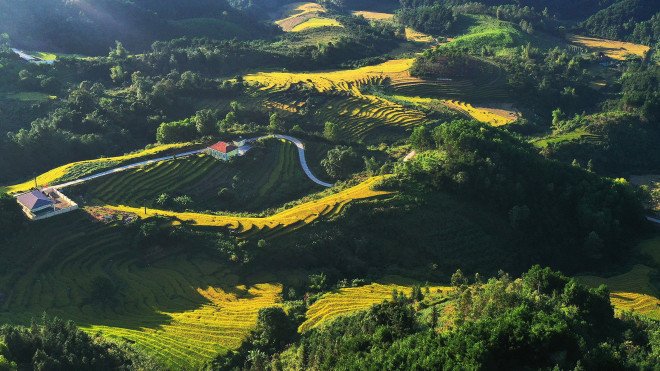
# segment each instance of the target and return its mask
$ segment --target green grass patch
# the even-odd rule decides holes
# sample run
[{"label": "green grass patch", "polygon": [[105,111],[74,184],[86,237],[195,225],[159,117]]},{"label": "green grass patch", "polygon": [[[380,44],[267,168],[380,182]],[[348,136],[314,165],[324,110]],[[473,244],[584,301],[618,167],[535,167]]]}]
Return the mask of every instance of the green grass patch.
[{"label": "green grass patch", "polygon": [[529,140],[535,147],[540,148],[544,148],[551,144],[558,144],[564,142],[572,141],[576,141],[585,138],[590,138],[597,139],[599,136],[589,133],[582,129],[576,129],[576,130],[569,132],[562,133],[536,138]]},{"label": "green grass patch", "polygon": [[17,93],[8,93],[6,96],[7,98],[22,101],[29,101],[44,102],[58,98],[55,96],[39,92],[19,92]]}]

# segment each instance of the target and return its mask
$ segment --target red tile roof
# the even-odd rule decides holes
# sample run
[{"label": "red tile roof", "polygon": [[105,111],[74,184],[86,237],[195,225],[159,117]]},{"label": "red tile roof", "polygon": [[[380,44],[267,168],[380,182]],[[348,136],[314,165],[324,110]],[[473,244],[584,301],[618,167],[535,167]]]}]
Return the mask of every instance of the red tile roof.
[{"label": "red tile roof", "polygon": [[219,142],[208,148],[218,151],[222,153],[228,153],[236,149],[239,148],[232,144],[224,142]]}]

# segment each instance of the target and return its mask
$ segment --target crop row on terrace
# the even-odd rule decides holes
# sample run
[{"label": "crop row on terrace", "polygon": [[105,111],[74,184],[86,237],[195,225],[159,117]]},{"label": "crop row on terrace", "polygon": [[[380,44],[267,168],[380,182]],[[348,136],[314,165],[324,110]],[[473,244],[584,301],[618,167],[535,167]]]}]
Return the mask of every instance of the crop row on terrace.
[{"label": "crop row on terrace", "polygon": [[396,131],[401,134],[424,122],[427,117],[423,112],[405,107],[381,98],[373,96],[362,96],[342,99],[336,98],[331,100],[323,107],[317,110],[315,116],[318,122],[330,121],[340,125],[351,138],[364,140],[373,139],[383,135],[382,130],[389,131]]},{"label": "crop row on terrace", "polygon": [[396,94],[414,97],[426,97],[444,99],[456,99],[474,102],[495,102],[508,100],[508,96],[505,90],[499,85],[486,86],[486,85],[481,86],[475,85],[471,80],[423,80],[415,78],[402,78],[391,81],[389,88]]},{"label": "crop row on terrace", "polygon": [[296,85],[301,85],[322,93],[337,91],[342,91],[354,94],[360,94],[359,88],[367,85],[379,83],[389,76],[407,72],[414,61],[411,58],[401,60],[392,60],[376,65],[350,70],[343,70],[314,73],[265,72],[245,76],[244,80],[255,88],[257,93],[272,93],[285,91]]},{"label": "crop row on terrace", "polygon": [[604,278],[593,276],[580,276],[575,278],[581,283],[591,287],[597,287],[603,284],[607,285],[610,291],[610,295],[611,301],[617,311],[632,311],[660,321],[660,294],[651,282],[651,277],[657,273],[656,270],[647,266],[637,264],[629,272],[608,278]]},{"label": "crop row on terrace", "polygon": [[371,190],[372,186],[383,177],[373,177],[363,182],[358,185],[320,199],[302,204],[268,217],[243,217],[185,212],[182,213],[162,210],[149,209],[146,214],[139,208],[124,206],[107,205],[106,207],[115,210],[134,213],[143,219],[158,216],[171,217],[197,226],[220,227],[226,227],[237,232],[239,236],[245,237],[257,234],[262,238],[272,238],[294,230],[310,223],[322,217],[330,217],[339,213],[345,204],[354,200],[364,199],[382,195],[389,194],[389,192]]},{"label": "crop row on terrace", "polygon": [[[124,205],[134,207],[158,207],[156,201],[161,194],[167,194],[172,198],[182,195],[190,196],[193,202],[188,208],[201,211],[216,210],[259,211],[280,205],[286,202],[303,196],[319,188],[305,176],[300,165],[297,148],[291,143],[275,139],[271,139],[251,150],[248,155],[236,158],[231,162],[219,161],[208,155],[203,154],[168,160],[108,175],[71,188],[68,193],[73,196],[81,196],[95,204]],[[222,197],[218,194],[222,190],[228,191]],[[167,208],[173,205],[160,205]]]},{"label": "crop row on terrace", "polygon": [[[21,238],[24,245],[12,244],[12,246],[31,246],[32,263],[4,270],[0,278],[0,291],[8,296],[0,304],[0,321],[28,325],[33,317],[39,317],[44,311],[50,315],[73,320],[87,332],[134,342],[136,346],[150,351],[170,369],[195,369],[210,360],[219,352],[238,348],[255,324],[258,309],[278,304],[282,285],[266,283],[242,285],[221,266],[204,257],[203,253],[191,255],[176,254],[145,267],[129,244],[125,229],[111,224],[102,226],[89,222],[81,211],[39,223],[37,232]],[[109,298],[105,303],[90,299],[91,281],[98,276],[109,277],[118,288],[117,294],[106,293]],[[17,252],[4,249],[0,253],[3,260],[14,260]]]},{"label": "crop row on terrace", "polygon": [[[389,282],[384,284],[376,283],[354,288],[345,288],[326,294],[312,305],[309,308],[306,313],[307,320],[299,327],[298,331],[303,332],[307,331],[335,318],[338,316],[361,310],[366,310],[374,304],[390,299],[394,290],[409,295],[412,290],[412,284],[407,284],[403,283],[399,284]],[[430,291],[436,293],[440,291],[445,292],[451,290],[451,287],[443,286],[430,286]]]},{"label": "crop row on terrace", "polygon": [[[37,176],[37,182],[40,186],[47,185],[53,185],[78,167],[83,166],[91,166],[90,164],[95,163],[99,164],[104,163],[108,163],[113,166],[117,164],[133,160],[150,156],[155,156],[169,151],[181,149],[192,146],[192,143],[176,143],[178,144],[161,145],[145,150],[122,156],[81,161],[64,165]],[[24,192],[34,187],[34,179],[22,183],[2,188],[0,190],[10,193]],[[69,176],[67,179],[71,180]]]}]

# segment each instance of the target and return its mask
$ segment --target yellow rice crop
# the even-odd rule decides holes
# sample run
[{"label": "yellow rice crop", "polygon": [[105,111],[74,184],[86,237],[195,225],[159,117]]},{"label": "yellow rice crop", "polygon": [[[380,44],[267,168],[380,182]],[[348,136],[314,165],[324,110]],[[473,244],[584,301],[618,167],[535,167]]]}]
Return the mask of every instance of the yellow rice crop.
[{"label": "yellow rice crop", "polygon": [[362,85],[376,79],[382,79],[392,74],[396,74],[408,71],[412,65],[414,59],[404,59],[402,60],[391,60],[378,65],[370,66],[352,70],[340,70],[315,73],[265,72],[247,75],[244,79],[249,83],[261,86],[261,91],[267,91],[275,89],[281,90],[285,90],[293,84],[304,84],[321,92],[337,90],[349,91],[357,95],[360,95],[358,88]]},{"label": "yellow rice crop", "polygon": [[[123,161],[156,154],[167,150],[187,147],[192,145],[192,143],[179,143],[175,144],[162,145],[146,150],[127,155],[108,158],[81,161],[67,164],[51,170],[37,177],[37,183],[40,185],[51,184],[65,175],[73,167],[80,164],[110,161]],[[15,193],[27,191],[33,187],[34,187],[34,180],[29,181],[0,189],[8,193]]]},{"label": "yellow rice crop", "polygon": [[624,60],[626,55],[630,54],[642,57],[651,49],[648,46],[618,41],[595,38],[577,35],[567,35],[568,40],[574,44],[587,48],[596,53],[603,52],[608,57],[618,60]]},{"label": "yellow rice crop", "polygon": [[408,41],[427,43],[433,42],[434,40],[432,36],[416,31],[410,28],[406,28],[405,30]]},{"label": "yellow rice crop", "polygon": [[[390,280],[355,288],[344,288],[337,291],[326,294],[320,299],[310,306],[306,314],[307,319],[298,329],[299,332],[305,332],[341,315],[356,311],[367,309],[373,305],[391,298],[393,290],[402,291],[408,296],[412,290],[413,283],[407,282],[393,283],[400,280]],[[438,292],[439,289],[445,292],[451,290],[451,287],[443,286],[432,286],[430,292]]]},{"label": "yellow rice crop", "polygon": [[148,218],[156,216],[162,216],[175,217],[182,221],[187,221],[199,226],[216,226],[225,227],[242,232],[256,229],[261,230],[266,228],[270,231],[277,229],[287,229],[301,222],[307,225],[320,217],[336,212],[348,202],[359,199],[363,199],[391,193],[383,191],[374,191],[370,187],[384,177],[380,176],[371,178],[356,186],[318,200],[305,203],[271,216],[260,218],[252,217],[220,216],[211,214],[191,213],[181,213],[169,211],[149,209],[145,215],[143,209],[124,206],[105,206],[108,208],[137,214],[140,218]]},{"label": "yellow rice crop", "polygon": [[351,13],[355,16],[363,16],[365,19],[381,21],[382,20],[390,20],[394,18],[394,14],[387,13],[383,13],[367,11],[354,11]]},{"label": "yellow rice crop", "polygon": [[465,112],[476,120],[482,122],[490,124],[496,127],[503,126],[516,120],[509,117],[501,116],[483,109],[473,107],[471,104],[463,102],[452,100],[444,100],[443,102],[450,107],[457,109],[461,111]]},{"label": "yellow rice crop", "polygon": [[309,29],[324,27],[345,27],[335,19],[327,18],[315,17],[307,20],[301,23],[294,27],[291,31],[294,32],[298,32],[303,31]]},{"label": "yellow rice crop", "polygon": [[282,286],[278,284],[257,284],[251,287],[237,286],[228,292],[216,287],[197,288],[197,292],[206,299],[207,303],[197,308],[180,312],[157,312],[170,320],[156,328],[149,327],[127,328],[104,325],[84,325],[80,327],[85,331],[94,334],[99,332],[107,336],[131,340],[139,347],[151,351],[160,357],[166,358],[172,368],[183,369],[201,366],[203,362],[211,360],[215,355],[228,349],[237,349],[247,337],[256,324],[258,311],[262,308],[279,305]]},{"label": "yellow rice crop", "polygon": [[660,321],[660,300],[658,300],[659,295],[657,291],[650,282],[650,277],[656,270],[643,265],[635,265],[630,272],[620,275],[608,278],[604,278],[593,276],[579,276],[575,278],[581,283],[591,287],[597,287],[602,284],[606,284],[609,288],[611,292],[611,301],[617,311],[626,310],[630,310]]},{"label": "yellow rice crop", "polygon": [[292,31],[297,26],[311,18],[319,15],[325,13],[325,9],[319,4],[308,2],[299,2],[290,4],[283,7],[281,18],[274,22],[281,27],[285,31]]}]

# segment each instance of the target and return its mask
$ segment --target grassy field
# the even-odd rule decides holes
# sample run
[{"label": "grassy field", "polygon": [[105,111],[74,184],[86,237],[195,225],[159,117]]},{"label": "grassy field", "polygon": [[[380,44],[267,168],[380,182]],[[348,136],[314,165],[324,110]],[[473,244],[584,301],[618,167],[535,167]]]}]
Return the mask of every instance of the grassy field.
[{"label": "grassy field", "polygon": [[[113,166],[128,161],[130,161],[144,157],[161,154],[169,151],[181,149],[180,153],[186,148],[191,147],[194,143],[179,143],[177,144],[162,145],[146,150],[140,151],[122,156],[81,161],[64,165],[37,176],[37,182],[39,186],[47,185],[54,185],[60,179],[66,176],[69,172],[83,164],[100,163],[108,162]],[[5,187],[0,187],[0,190],[9,193],[25,192],[35,186],[34,179],[19,184]]]},{"label": "grassy field", "polygon": [[577,35],[567,35],[567,40],[576,45],[586,48],[595,53],[602,53],[608,57],[617,60],[625,60],[626,55],[633,55],[643,58],[650,49],[648,46],[618,41],[595,38]]},{"label": "grassy field", "polygon": [[544,148],[553,143],[559,143],[567,141],[576,141],[581,140],[596,141],[600,140],[600,137],[594,134],[589,133],[581,129],[577,129],[572,131],[538,138],[535,138],[529,141],[536,147],[539,148]]},{"label": "grassy field", "polygon": [[273,215],[265,217],[245,217],[226,215],[220,215],[186,212],[175,212],[163,210],[149,209],[144,214],[144,209],[126,206],[106,205],[105,207],[119,211],[134,213],[144,220],[156,216],[172,217],[195,226],[220,227],[226,227],[236,232],[238,236],[245,238],[257,235],[261,238],[271,238],[285,234],[307,225],[320,218],[326,218],[339,214],[346,204],[355,200],[365,199],[388,194],[390,192],[375,191],[370,188],[383,177],[373,177],[355,186],[335,194],[329,195],[320,199],[304,203]]},{"label": "grassy field", "polygon": [[[16,248],[0,248],[0,292],[6,295],[0,303],[0,323],[30,324],[30,320],[46,311],[49,315],[74,320],[85,331],[128,341],[156,356],[169,369],[197,369],[218,353],[239,347],[255,324],[258,309],[278,304],[281,284],[239,278],[227,267],[214,261],[213,257],[202,251],[189,252],[185,250],[156,253],[157,258],[145,260],[145,255],[131,246],[130,229],[117,225],[92,223],[82,210],[30,225],[30,230],[8,245]],[[106,292],[108,301],[91,300],[92,280],[97,277],[108,277],[117,288],[116,292]]]},{"label": "grassy field", "polygon": [[[155,202],[159,195],[166,193],[172,197],[187,195],[192,198],[193,204],[188,208],[198,211],[259,211],[278,206],[293,199],[298,199],[321,188],[306,177],[301,168],[296,147],[291,143],[274,139],[264,142],[265,147],[254,148],[247,155],[230,162],[219,161],[206,154],[161,162],[95,179],[82,185],[71,188],[68,193],[72,195],[80,194],[95,204],[125,205],[139,208],[145,205],[151,208],[157,206]],[[218,192],[224,188],[233,190],[234,197],[230,200],[218,198]]]},{"label": "grassy field", "polygon": [[[355,311],[366,310],[374,304],[390,299],[394,290],[410,295],[413,285],[421,283],[396,277],[389,277],[376,283],[354,288],[343,288],[326,294],[312,305],[308,309],[306,313],[307,320],[299,327],[298,331],[303,332],[307,331],[333,319],[338,316],[348,314]],[[430,286],[430,291],[434,293],[444,292],[445,293],[450,291],[452,287],[442,286]]]}]

